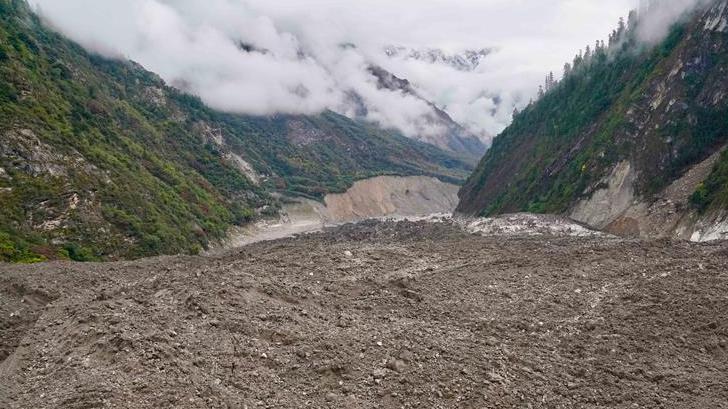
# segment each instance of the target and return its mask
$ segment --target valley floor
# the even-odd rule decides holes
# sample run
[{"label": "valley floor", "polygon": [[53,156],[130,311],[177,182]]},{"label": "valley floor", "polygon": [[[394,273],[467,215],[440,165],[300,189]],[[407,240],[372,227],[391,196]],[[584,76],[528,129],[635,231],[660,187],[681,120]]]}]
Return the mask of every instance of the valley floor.
[{"label": "valley floor", "polygon": [[111,264],[50,263],[30,266],[0,266],[0,407],[15,408],[315,408],[452,408],[544,407],[549,408],[645,407],[728,408],[728,243],[693,244],[682,242],[625,240],[597,235],[575,236],[472,235],[449,220],[441,223],[367,221],[301,237],[259,243],[207,257],[167,257]]}]

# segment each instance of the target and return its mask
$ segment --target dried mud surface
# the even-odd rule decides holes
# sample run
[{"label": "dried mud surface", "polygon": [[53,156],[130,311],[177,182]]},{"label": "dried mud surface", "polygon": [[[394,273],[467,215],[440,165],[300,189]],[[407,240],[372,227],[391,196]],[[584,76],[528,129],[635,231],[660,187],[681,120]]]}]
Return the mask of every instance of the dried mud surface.
[{"label": "dried mud surface", "polygon": [[728,408],[728,243],[694,244],[667,241],[647,242],[598,237],[561,237],[475,236],[447,223],[409,222],[364,222],[297,238],[255,244],[212,257],[169,257],[110,264],[48,264],[28,266],[0,265],[0,408],[503,408],[637,408]]}]

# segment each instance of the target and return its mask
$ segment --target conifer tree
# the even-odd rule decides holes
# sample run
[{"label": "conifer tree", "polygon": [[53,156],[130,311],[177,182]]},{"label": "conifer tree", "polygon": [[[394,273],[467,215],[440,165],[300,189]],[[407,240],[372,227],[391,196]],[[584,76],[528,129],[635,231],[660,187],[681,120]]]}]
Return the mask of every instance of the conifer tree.
[{"label": "conifer tree", "polygon": [[633,10],[629,12],[627,27],[629,31],[631,31],[635,29],[637,25],[638,21],[638,16],[637,11]]}]

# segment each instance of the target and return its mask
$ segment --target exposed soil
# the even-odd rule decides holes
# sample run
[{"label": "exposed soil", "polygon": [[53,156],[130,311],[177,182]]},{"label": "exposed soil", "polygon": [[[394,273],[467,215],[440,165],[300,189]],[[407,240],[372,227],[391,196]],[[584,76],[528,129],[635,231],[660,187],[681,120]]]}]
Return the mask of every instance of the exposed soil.
[{"label": "exposed soil", "polygon": [[452,214],[457,204],[458,186],[446,183],[432,177],[418,176],[405,177],[395,176],[380,176],[358,181],[344,193],[326,195],[324,203],[304,198],[287,198],[279,218],[271,220],[263,220],[254,224],[233,229],[228,238],[212,251],[216,252],[221,248],[236,248],[258,242],[286,238],[296,235],[320,231],[324,228],[368,219],[385,218],[426,218],[434,214]]},{"label": "exposed soil", "polygon": [[424,216],[436,213],[452,213],[457,205],[459,187],[452,184],[445,183],[435,178],[420,176],[405,177],[387,176],[382,176],[358,181],[345,193],[327,195],[325,199],[326,207],[323,213],[326,220],[332,222],[349,222],[381,217]]},{"label": "exposed soil", "polygon": [[365,222],[296,238],[254,244],[212,257],[169,257],[110,264],[53,263],[29,266],[0,265],[0,408],[292,408],[319,407],[342,408],[529,408],[634,408],[639,407],[728,408],[728,243],[643,242],[604,237],[472,235],[448,222]]}]

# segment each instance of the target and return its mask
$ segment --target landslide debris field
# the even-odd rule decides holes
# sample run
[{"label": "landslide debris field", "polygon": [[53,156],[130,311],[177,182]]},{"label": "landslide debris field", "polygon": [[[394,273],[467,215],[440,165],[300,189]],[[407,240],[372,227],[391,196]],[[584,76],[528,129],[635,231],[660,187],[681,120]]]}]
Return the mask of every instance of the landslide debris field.
[{"label": "landslide debris field", "polygon": [[611,407],[728,408],[728,243],[694,244],[667,241],[647,242],[600,237],[474,236],[449,223],[371,221],[301,237],[258,243],[213,257],[169,257],[110,264],[47,264],[27,266],[0,265],[0,408],[306,408],[388,408]]}]

